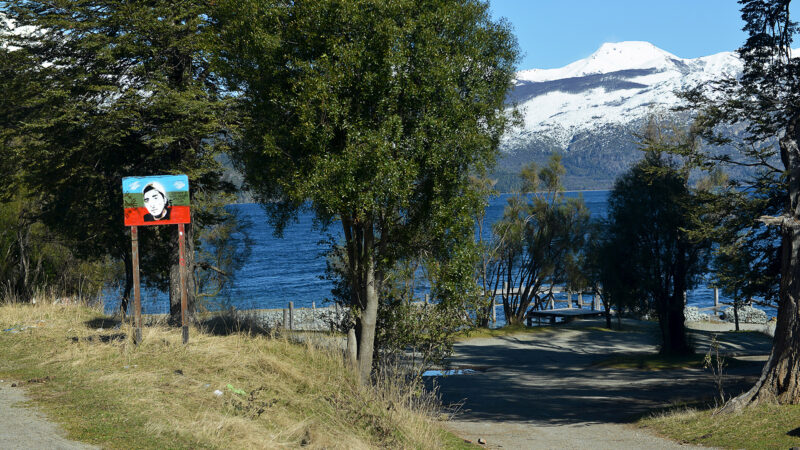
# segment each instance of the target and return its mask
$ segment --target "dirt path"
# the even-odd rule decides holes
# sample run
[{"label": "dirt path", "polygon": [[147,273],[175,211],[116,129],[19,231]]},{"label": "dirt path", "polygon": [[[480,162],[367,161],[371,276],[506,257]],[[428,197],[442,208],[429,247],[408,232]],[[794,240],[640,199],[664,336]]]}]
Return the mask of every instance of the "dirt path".
[{"label": "dirt path", "polygon": [[19,449],[50,449],[81,450],[97,448],[84,444],[68,440],[63,437],[63,433],[57,425],[49,421],[40,413],[30,408],[25,407],[21,404],[28,400],[24,394],[23,390],[17,387],[11,387],[11,383],[3,380],[0,384],[0,449],[14,450]]},{"label": "dirt path", "polygon": [[[598,323],[585,322],[578,324],[558,327],[543,333],[471,340],[457,345],[453,362],[454,366],[473,366],[483,369],[474,374],[450,376],[438,379],[444,403],[464,402],[461,413],[446,425],[459,435],[476,443],[479,438],[486,439],[489,448],[610,448],[690,448],[684,445],[656,437],[630,425],[638,416],[658,407],[713,396],[716,391],[710,374],[698,369],[660,371],[602,368],[592,364],[614,355],[655,352],[657,340],[653,324],[629,322],[624,332],[610,332],[587,328]],[[723,351],[730,355],[767,355],[771,339],[754,333],[724,334]],[[750,386],[760,372],[759,363],[730,369],[726,385],[728,393]],[[698,351],[707,350],[711,332],[694,330],[693,335]]]}]

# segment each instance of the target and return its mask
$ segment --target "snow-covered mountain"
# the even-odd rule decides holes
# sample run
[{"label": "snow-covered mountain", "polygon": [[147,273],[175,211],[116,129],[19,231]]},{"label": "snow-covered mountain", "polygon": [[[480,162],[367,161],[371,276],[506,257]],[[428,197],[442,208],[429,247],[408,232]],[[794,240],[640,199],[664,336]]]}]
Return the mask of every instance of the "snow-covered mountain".
[{"label": "snow-covered mountain", "polygon": [[740,73],[743,66],[734,52],[726,52],[694,59],[684,59],[662,50],[647,42],[630,41],[604,44],[591,56],[557,69],[533,69],[519,72],[509,100],[517,104],[523,115],[524,125],[507,133],[503,143],[504,155],[500,164],[501,170],[513,172],[528,160],[542,160],[547,154],[558,151],[564,154],[568,172],[573,178],[590,175],[593,168],[603,173],[607,182],[639,157],[632,134],[640,128],[644,118],[653,111],[668,111],[679,102],[674,92],[711,80]]}]

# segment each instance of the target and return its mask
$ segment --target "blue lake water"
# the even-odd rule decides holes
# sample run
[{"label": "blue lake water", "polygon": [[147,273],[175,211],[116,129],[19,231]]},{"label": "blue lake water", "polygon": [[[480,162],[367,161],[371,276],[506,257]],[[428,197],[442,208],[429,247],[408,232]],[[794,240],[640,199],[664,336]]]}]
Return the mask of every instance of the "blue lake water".
[{"label": "blue lake water", "polygon": [[[229,206],[238,210],[251,224],[249,230],[253,243],[252,252],[245,266],[237,273],[235,282],[229,293],[219,300],[221,304],[233,306],[238,309],[284,308],[291,300],[296,307],[310,307],[312,302],[321,307],[330,297],[331,281],[324,280],[326,244],[321,244],[327,236],[313,227],[313,216],[309,213],[299,215],[298,221],[287,228],[282,238],[276,238],[263,210],[257,204],[240,204]],[[567,192],[568,197],[582,196],[593,217],[602,217],[606,216],[608,191]],[[157,314],[169,312],[168,297],[160,292],[145,290],[142,294],[142,306],[144,314]],[[688,305],[702,307],[714,306],[713,290],[705,286],[700,286],[687,294]],[[485,234],[490,229],[489,225],[501,217],[509,195],[503,194],[490,200],[486,213]],[[116,306],[116,302],[107,300],[106,309],[111,312]],[[328,231],[338,236],[341,230],[335,225]],[[502,309],[498,307],[498,319],[502,324]],[[767,309],[768,315],[775,316],[775,309]],[[728,300],[721,296],[722,301]]]}]

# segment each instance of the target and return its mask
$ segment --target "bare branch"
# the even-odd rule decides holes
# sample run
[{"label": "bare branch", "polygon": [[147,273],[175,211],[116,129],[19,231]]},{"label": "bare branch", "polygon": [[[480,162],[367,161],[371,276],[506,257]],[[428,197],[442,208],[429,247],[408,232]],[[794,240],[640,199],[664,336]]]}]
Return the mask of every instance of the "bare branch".
[{"label": "bare branch", "polygon": [[780,226],[786,228],[800,228],[800,221],[798,221],[794,218],[790,216],[786,215],[776,217],[770,216],[762,216],[757,220],[763,223],[768,226]]}]

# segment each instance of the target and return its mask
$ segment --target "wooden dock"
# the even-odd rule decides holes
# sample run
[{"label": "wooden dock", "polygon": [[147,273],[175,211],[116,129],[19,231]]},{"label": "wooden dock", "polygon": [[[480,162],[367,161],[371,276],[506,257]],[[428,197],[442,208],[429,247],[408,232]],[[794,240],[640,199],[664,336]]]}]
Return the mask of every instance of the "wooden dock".
[{"label": "wooden dock", "polygon": [[560,317],[565,322],[569,322],[575,319],[593,317],[599,317],[605,314],[605,311],[592,309],[562,308],[557,309],[543,310],[531,310],[527,312],[526,317],[528,326],[532,326],[533,318],[537,318],[540,322],[542,318],[549,318],[551,324],[556,323],[556,319]]}]

